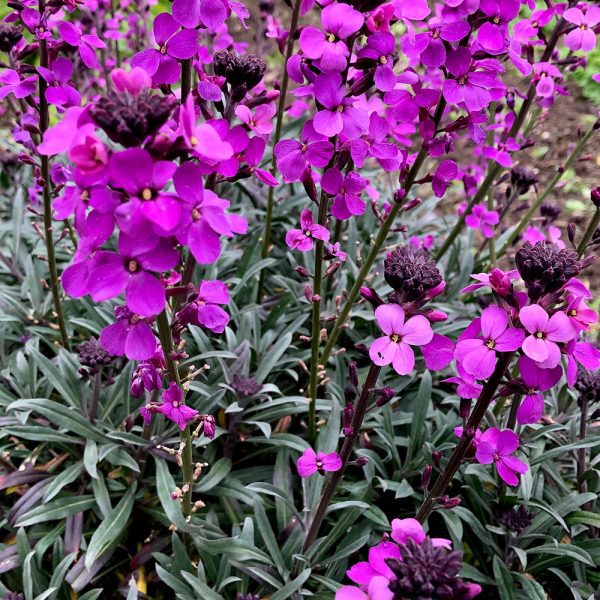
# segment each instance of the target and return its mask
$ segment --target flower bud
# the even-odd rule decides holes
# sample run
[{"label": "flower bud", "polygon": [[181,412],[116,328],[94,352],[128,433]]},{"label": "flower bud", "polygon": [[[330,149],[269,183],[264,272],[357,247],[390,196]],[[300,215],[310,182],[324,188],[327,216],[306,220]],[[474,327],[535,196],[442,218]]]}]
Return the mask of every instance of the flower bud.
[{"label": "flower bud", "polygon": [[591,200],[596,207],[600,209],[600,186],[596,187],[591,190]]},{"label": "flower bud", "polygon": [[395,396],[396,392],[394,388],[388,386],[381,388],[377,388],[373,391],[376,395],[376,406],[380,407],[386,404]]},{"label": "flower bud", "polygon": [[332,275],[338,270],[341,265],[340,261],[335,261],[328,266],[325,272],[324,277],[328,277]]},{"label": "flower bud", "polygon": [[384,303],[380,296],[378,295],[376,291],[371,288],[367,287],[361,287],[359,291],[361,296],[372,304],[374,308],[376,308]]},{"label": "flower bud", "polygon": [[428,488],[432,473],[433,470],[431,465],[425,465],[425,466],[423,470],[421,481],[422,488],[426,491]]},{"label": "flower bud", "polygon": [[462,420],[463,418],[463,421],[467,419],[469,415],[471,407],[471,399],[469,399],[461,398],[459,408],[459,415]]},{"label": "flower bud", "polygon": [[440,469],[441,463],[441,459],[442,455],[440,451],[436,451],[432,452],[432,459],[434,464],[437,469]]},{"label": "flower bud", "polygon": [[572,222],[570,222],[567,227],[567,235],[570,242],[573,246],[575,246],[576,224]]},{"label": "flower bud", "polygon": [[317,191],[314,180],[312,176],[312,171],[308,168],[307,168],[302,178],[302,183],[306,192],[308,197],[314,202],[317,203],[318,201],[318,196]]},{"label": "flower bud", "polygon": [[358,376],[358,371],[357,364],[355,361],[351,361],[348,366],[348,372],[349,378],[352,384],[356,387],[358,387],[359,383]]},{"label": "flower bud", "polygon": [[343,433],[345,437],[350,437],[353,433],[352,421],[354,416],[354,407],[352,402],[348,402],[346,406],[343,411]]},{"label": "flower bud", "polygon": [[440,310],[429,310],[425,315],[431,323],[444,322],[448,319],[448,315],[444,312]]},{"label": "flower bud", "polygon": [[359,456],[354,462],[355,466],[362,467],[366,465],[369,461],[367,457],[363,456]]},{"label": "flower bud", "polygon": [[311,276],[310,272],[303,266],[296,266],[295,270],[300,276],[308,278]]},{"label": "flower bud", "polygon": [[420,205],[422,201],[419,197],[409,201],[402,209],[402,211],[406,212]]},{"label": "flower bud", "polygon": [[357,352],[363,356],[368,358],[369,356],[369,348],[365,344],[359,343],[354,345],[354,347]]},{"label": "flower bud", "polygon": [[304,287],[304,295],[308,302],[313,302],[314,296],[313,288],[310,284],[306,284]]}]

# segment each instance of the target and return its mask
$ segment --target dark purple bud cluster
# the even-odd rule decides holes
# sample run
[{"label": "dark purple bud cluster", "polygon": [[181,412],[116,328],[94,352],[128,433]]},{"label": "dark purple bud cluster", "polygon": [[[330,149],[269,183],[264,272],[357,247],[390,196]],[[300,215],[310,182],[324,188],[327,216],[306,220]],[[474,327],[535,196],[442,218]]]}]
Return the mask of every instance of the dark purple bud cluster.
[{"label": "dark purple bud cluster", "polygon": [[17,27],[8,23],[0,23],[0,52],[9,53],[22,37],[22,31]]},{"label": "dark purple bud cluster", "polygon": [[424,252],[420,250],[414,250],[408,247],[400,247],[387,256],[384,262],[384,276],[386,281],[395,290],[390,300],[399,304],[424,300],[428,292],[439,285],[442,281],[442,277],[433,260]]},{"label": "dark purple bud cluster", "polygon": [[102,367],[110,365],[112,362],[112,358],[100,344],[96,339],[92,337],[87,341],[80,343],[77,348],[79,356],[79,360],[81,365],[88,368],[84,370],[86,375],[94,375],[100,371]]},{"label": "dark purple bud cluster", "polygon": [[266,63],[256,55],[252,54],[246,54],[238,55],[232,52],[225,50],[220,50],[214,54],[214,74],[225,78],[232,89],[244,88],[247,92],[259,84],[263,77],[266,67]]},{"label": "dark purple bud cluster", "polygon": [[144,90],[136,96],[114,91],[96,101],[90,108],[90,115],[98,126],[102,128],[111,140],[128,148],[140,145],[150,136],[157,132],[170,116],[177,102],[173,96],[163,96]]},{"label": "dark purple bud cluster", "polygon": [[524,246],[516,252],[515,261],[517,268],[528,290],[528,295],[532,302],[539,300],[542,296],[559,291],[569,279],[578,275],[582,269],[582,265],[576,253],[567,249],[559,249],[556,245],[538,242],[534,245],[527,241]]},{"label": "dark purple bud cluster", "polygon": [[517,509],[511,508],[510,509],[497,512],[496,516],[498,523],[514,533],[518,534],[531,524],[534,514],[529,512],[526,507],[521,505]]},{"label": "dark purple bud cluster", "polygon": [[516,166],[510,171],[511,183],[514,189],[516,189],[519,195],[523,195],[527,193],[531,187],[536,185],[538,181],[537,176],[529,169],[520,166]]},{"label": "dark purple bud cluster", "polygon": [[234,374],[233,376],[231,385],[238,395],[244,398],[248,398],[256,395],[262,390],[262,385],[253,378]]},{"label": "dark purple bud cluster", "polygon": [[600,371],[592,371],[584,369],[581,369],[578,374],[577,382],[576,382],[575,387],[579,394],[579,403],[582,404],[584,403],[589,404],[600,402]]},{"label": "dark purple bud cluster", "polygon": [[394,600],[403,600],[407,598],[434,600],[459,600],[473,597],[473,587],[458,577],[462,567],[461,554],[443,547],[434,547],[430,539],[425,539],[420,545],[410,538],[407,543],[399,546],[401,559],[387,558],[386,562],[397,578],[389,583],[389,588],[393,593]]}]

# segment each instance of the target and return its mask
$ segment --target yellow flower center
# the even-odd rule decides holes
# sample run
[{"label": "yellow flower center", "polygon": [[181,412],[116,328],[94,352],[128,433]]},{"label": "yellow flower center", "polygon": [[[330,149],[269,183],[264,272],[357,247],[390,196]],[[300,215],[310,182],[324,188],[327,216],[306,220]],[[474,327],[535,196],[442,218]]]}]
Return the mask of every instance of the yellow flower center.
[{"label": "yellow flower center", "polygon": [[200,219],[201,215],[200,211],[198,209],[194,208],[192,211],[192,219],[196,221]]},{"label": "yellow flower center", "polygon": [[381,58],[380,56],[379,62],[384,65],[388,63],[387,57],[383,56]]},{"label": "yellow flower center", "polygon": [[395,343],[399,343],[401,340],[401,336],[398,334],[393,334],[390,336],[390,340]]},{"label": "yellow flower center", "polygon": [[341,105],[337,107],[337,112],[342,113],[344,109],[343,105]]},{"label": "yellow flower center", "polygon": [[490,339],[486,341],[486,344],[487,348],[492,349],[496,348],[495,347],[495,341]]},{"label": "yellow flower center", "polygon": [[167,53],[167,49],[166,45],[164,45],[160,47],[160,53],[163,54],[163,55]]},{"label": "yellow flower center", "polygon": [[535,335],[536,338],[539,339],[544,339],[544,332],[537,332]]},{"label": "yellow flower center", "polygon": [[332,43],[336,41],[336,37],[333,33],[329,33],[327,36],[327,38],[328,42]]},{"label": "yellow flower center", "polygon": [[142,192],[142,196],[143,200],[151,200],[153,195],[151,190],[149,188],[145,188]]},{"label": "yellow flower center", "polygon": [[133,273],[134,272],[138,269],[138,265],[137,261],[133,260],[130,260],[128,266],[128,270]]},{"label": "yellow flower center", "polygon": [[193,147],[194,146],[198,144],[198,138],[197,140],[196,136],[191,136],[190,139],[190,143]]},{"label": "yellow flower center", "polygon": [[176,408],[179,406],[179,402],[175,401],[172,404],[173,407]]},{"label": "yellow flower center", "polygon": [[573,309],[568,312],[569,317],[570,316],[573,317],[577,316],[577,310],[575,309]]},{"label": "yellow flower center", "polygon": [[81,200],[84,201],[90,200],[89,199],[90,195],[88,190],[83,190],[81,193]]}]

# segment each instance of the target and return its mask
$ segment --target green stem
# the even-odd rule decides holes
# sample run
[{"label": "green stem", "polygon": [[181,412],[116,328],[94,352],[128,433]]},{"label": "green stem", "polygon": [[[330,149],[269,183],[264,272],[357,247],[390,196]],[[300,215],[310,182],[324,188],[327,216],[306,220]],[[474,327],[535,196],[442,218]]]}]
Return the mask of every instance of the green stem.
[{"label": "green stem", "polygon": [[[489,239],[489,252],[490,268],[494,268],[497,260],[496,253],[495,237],[493,235]],[[487,204],[489,212],[494,210],[494,205],[493,188],[491,188],[488,194],[488,199]]]},{"label": "green stem", "polygon": [[579,141],[563,165],[552,178],[543,191],[523,216],[517,227],[513,230],[498,254],[498,258],[503,256],[522,232],[535,214],[543,202],[554,189],[557,184],[579,156],[596,130],[600,125],[600,121],[596,121],[593,125]]},{"label": "green stem", "polygon": [[[50,284],[53,302],[63,347],[69,351],[70,345],[62,308],[53,236],[52,211],[52,203],[50,187],[49,156],[40,156],[41,164],[41,176],[43,180],[42,192],[43,196],[45,241],[50,275]],[[39,86],[39,100],[40,132],[42,138],[49,126],[49,109],[46,97],[47,84],[41,74],[38,78]],[[40,66],[48,68],[47,40],[40,40]],[[42,16],[45,11],[45,0],[39,0],[39,11]]]},{"label": "green stem", "polygon": [[[183,486],[187,485],[188,489],[183,495],[183,513],[186,519],[191,515],[192,501],[193,469],[192,438],[189,424],[181,433],[181,440],[184,445],[182,454]],[[160,341],[163,351],[165,362],[170,380],[181,387],[180,377],[177,365],[172,357],[173,349],[173,344],[171,330],[167,314],[166,309],[157,316],[157,323]]]},{"label": "green stem", "polygon": [[582,257],[586,250],[594,234],[598,228],[600,224],[600,206],[596,208],[595,213],[586,230],[583,237],[580,242],[577,248],[577,252],[580,258]]},{"label": "green stem", "polygon": [[[473,206],[480,203],[486,196],[493,183],[502,170],[502,166],[494,162],[489,168],[485,179],[476,193],[468,204],[464,212],[460,217],[443,244],[434,256],[434,260],[439,261],[451,246],[456,238],[460,233],[465,223],[466,217],[471,213]],[[521,129],[536,97],[536,86],[531,82],[527,95],[520,108],[515,120],[506,137],[515,137]],[[562,31],[565,21],[561,18],[557,23],[540,62],[545,62],[550,58]]]},{"label": "green stem", "polygon": [[[289,76],[287,70],[287,64],[293,52],[295,35],[298,27],[301,0],[295,0],[292,15],[289,34],[287,39],[280,93],[277,112],[275,132],[272,143],[273,149],[280,140],[289,84]],[[275,188],[270,186],[268,192],[267,205],[261,254],[261,258],[264,259],[268,257],[271,241],[271,233],[273,216],[274,200],[274,194]],[[260,274],[257,297],[257,303],[261,302],[263,294],[266,274],[263,268]],[[276,167],[276,158],[273,151],[270,171],[274,175]]]},{"label": "green stem", "polygon": [[[580,493],[584,493],[586,489],[585,481],[586,463],[586,448],[582,448],[578,450],[577,463],[577,488]],[[587,427],[587,399],[580,397],[580,405],[581,411],[580,418],[579,441],[584,441],[586,437]]]},{"label": "green stem", "polygon": [[89,419],[91,424],[94,424],[96,419],[100,396],[101,388],[101,369],[95,375],[94,379],[92,399],[89,410]]},{"label": "green stem", "polygon": [[[316,437],[316,404],[318,381],[318,374],[320,369],[319,356],[321,321],[321,309],[322,301],[321,297],[323,273],[324,242],[316,239],[315,248],[315,256],[313,286],[313,291],[315,298],[312,303],[311,351],[309,386],[309,406],[308,425],[309,443],[314,444]],[[327,223],[328,199],[326,193],[321,192],[318,214],[318,224],[325,227]]]},{"label": "green stem", "polygon": [[[464,428],[463,433],[446,466],[436,481],[433,487],[425,499],[416,517],[421,523],[425,522],[433,510],[436,499],[443,495],[461,464],[471,444],[474,433],[479,427],[492,400],[503,376],[515,352],[501,354],[496,364],[495,370],[485,385],[473,410]],[[473,435],[468,434],[473,431]]]},{"label": "green stem", "polygon": [[[388,215],[381,225],[378,233],[353,285],[328,337],[327,343],[324,349],[319,362],[325,365],[332,352],[338,337],[348,317],[354,303],[359,294],[360,289],[369,274],[395,220],[408,198],[408,194],[417,179],[420,169],[429,153],[424,143],[423,143],[401,187],[404,196],[394,203]],[[436,128],[439,123],[446,105],[443,96],[438,103],[434,118]]]},{"label": "green stem", "polygon": [[340,452],[340,456],[342,463],[342,467],[337,471],[333,473],[326,485],[307,532],[302,549],[303,554],[311,547],[317,536],[326,513],[327,509],[348,464],[348,460],[357,441],[368,406],[372,391],[376,384],[381,368],[381,367],[372,364],[369,371],[359,399],[357,403],[351,426],[352,432],[350,436],[345,438]]}]

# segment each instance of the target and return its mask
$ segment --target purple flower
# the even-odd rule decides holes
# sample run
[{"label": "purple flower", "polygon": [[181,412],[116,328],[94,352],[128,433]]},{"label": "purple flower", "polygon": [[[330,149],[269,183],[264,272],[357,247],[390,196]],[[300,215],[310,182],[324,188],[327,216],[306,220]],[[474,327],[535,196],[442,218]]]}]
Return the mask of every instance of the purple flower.
[{"label": "purple flower", "polygon": [[562,369],[559,365],[552,369],[541,369],[536,362],[526,356],[519,357],[518,366],[525,386],[526,394],[517,412],[517,420],[521,425],[536,423],[541,419],[544,406],[543,398],[540,392],[548,390],[556,385],[561,378],[562,374]]},{"label": "purple flower", "polygon": [[128,234],[135,235],[136,231],[147,225],[141,217],[151,222],[164,234],[172,232],[181,219],[181,202],[174,194],[163,192],[163,188],[169,183],[177,167],[174,163],[167,161],[160,161],[154,162],[149,152],[140,148],[132,148],[112,155],[109,163],[111,184],[113,188],[124,190],[129,199],[117,209],[116,214],[120,228]]},{"label": "purple flower", "polygon": [[369,36],[365,47],[359,51],[358,56],[359,61],[363,61],[367,59],[375,64],[374,82],[378,90],[385,92],[393,90],[397,81],[397,77],[393,70],[393,57],[395,50],[395,40],[394,35],[388,32],[380,32]]},{"label": "purple flower", "polygon": [[178,263],[180,256],[169,241],[159,238],[148,244],[147,240],[131,238],[121,233],[119,240],[119,254],[102,250],[94,255],[87,284],[88,292],[96,303],[113,298],[125,292],[128,307],[136,314],[145,317],[151,317],[158,314],[164,309],[165,293],[163,285],[151,272],[166,272]]},{"label": "purple flower", "polygon": [[[497,212],[488,210],[483,204],[478,204],[473,206],[471,211],[465,218],[465,222],[468,227],[481,230],[482,235],[486,238],[490,238],[494,236],[494,226],[499,223],[499,216]],[[461,209],[459,207],[459,214],[461,213]]]},{"label": "purple flower", "polygon": [[458,168],[455,162],[451,160],[443,160],[438,166],[432,178],[432,186],[434,193],[438,198],[442,198],[451,182],[457,178],[458,174]]},{"label": "purple flower", "polygon": [[106,44],[100,40],[98,36],[93,34],[82,34],[74,24],[68,21],[60,21],[58,24],[58,31],[61,39],[71,46],[79,48],[79,53],[84,64],[91,69],[96,69],[100,68],[100,64],[96,55],[95,50],[105,48]]},{"label": "purple flower", "polygon": [[576,7],[567,9],[563,14],[563,18],[576,26],[569,32],[565,38],[565,45],[573,51],[583,50],[584,52],[588,52],[594,49],[596,45],[596,35],[593,29],[600,21],[600,7],[587,5],[587,9],[585,13],[581,9]]},{"label": "purple flower", "polygon": [[314,223],[312,212],[308,208],[301,212],[300,221],[301,229],[292,229],[287,232],[285,240],[289,248],[293,249],[297,249],[302,252],[306,252],[312,250],[315,239],[327,242],[330,237],[330,233],[326,227]]},{"label": "purple flower", "polygon": [[477,39],[482,48],[488,52],[495,55],[505,52],[508,46],[509,38],[508,23],[518,15],[520,7],[520,0],[481,0],[480,5],[480,9],[488,18],[479,29]]},{"label": "purple flower", "polygon": [[595,370],[600,369],[600,349],[588,342],[578,342],[574,339],[567,344],[567,384],[572,387],[575,383],[577,379],[577,363],[581,364],[586,370]]},{"label": "purple flower", "polygon": [[580,331],[589,331],[590,325],[598,322],[598,313],[587,305],[583,296],[569,294],[566,299],[567,303],[566,313],[577,336]]},{"label": "purple flower", "polygon": [[145,70],[140,67],[134,67],[128,72],[120,68],[113,69],[110,74],[111,79],[116,89],[121,92],[125,92],[135,97],[139,95],[141,91],[146,90],[151,88],[152,82],[151,78]]},{"label": "purple flower", "polygon": [[345,41],[349,36],[357,32],[362,26],[364,22],[364,16],[347,4],[341,3],[327,5],[322,11],[321,20],[324,31],[310,26],[303,29],[300,35],[299,45],[304,55],[311,59],[319,59],[319,66],[323,72],[342,72],[346,66],[349,50]]},{"label": "purple flower", "polygon": [[41,14],[38,10],[26,7],[20,12],[20,18],[25,26],[31,33],[35,34],[38,40],[51,39],[53,34],[49,31],[47,23],[46,16]]},{"label": "purple flower", "polygon": [[168,389],[163,392],[162,397],[162,403],[155,409],[171,421],[177,424],[182,432],[187,427],[188,423],[198,415],[198,411],[191,408],[183,403],[183,392],[176,383],[171,382]]},{"label": "purple flower", "polygon": [[351,106],[351,99],[345,97],[345,88],[342,84],[342,77],[336,73],[327,73],[318,76],[315,80],[313,85],[316,100],[324,107],[315,114],[313,123],[315,131],[327,137],[332,137],[342,132],[349,139],[355,139],[368,128],[368,117],[366,112]]},{"label": "purple flower", "polygon": [[375,111],[370,115],[368,132],[350,142],[350,152],[356,166],[362,168],[364,162],[367,157],[374,157],[386,171],[394,171],[399,168],[400,162],[398,158],[399,150],[395,144],[387,143],[383,140],[387,138],[390,128],[389,122],[385,118],[378,116]]},{"label": "purple flower", "polygon": [[191,29],[194,29],[200,24],[204,25],[209,31],[213,32],[221,27],[230,13],[230,9],[228,3],[223,0],[174,0],[172,8],[172,12],[174,17],[181,26]]},{"label": "purple flower", "polygon": [[155,84],[172,84],[178,81],[180,76],[180,69],[177,61],[191,58],[198,52],[198,36],[196,31],[192,29],[186,29],[180,30],[180,26],[170,13],[161,13],[154,20],[153,28],[155,41],[159,48],[143,50],[135,55],[131,61],[132,67],[141,67],[151,76]]},{"label": "purple flower", "polygon": [[358,584],[368,586],[374,577],[384,577],[388,580],[397,579],[393,572],[386,563],[386,559],[392,558],[399,559],[401,558],[399,547],[395,543],[387,541],[382,541],[377,545],[369,548],[368,557],[368,561],[359,562],[353,565],[346,573],[349,579]]},{"label": "purple flower", "polygon": [[238,105],[235,110],[235,114],[240,120],[242,122],[247,125],[249,129],[259,135],[266,135],[270,134],[273,128],[272,118],[276,111],[272,104],[268,104],[264,105],[259,105],[253,113],[246,105]]},{"label": "purple flower", "polygon": [[476,378],[465,370],[458,362],[456,366],[457,368],[458,376],[445,379],[444,382],[457,384],[456,394],[463,399],[474,399],[478,398],[483,388],[482,384],[478,384]]},{"label": "purple flower", "polygon": [[[391,537],[394,541],[401,545],[406,545],[410,539],[420,545],[427,537],[422,525],[415,518],[406,518],[404,519],[393,519],[391,524],[392,528]],[[431,538],[432,545],[436,547],[444,546],[450,549],[452,545],[450,540],[443,538]]]},{"label": "purple flower", "polygon": [[555,79],[562,79],[562,75],[559,69],[554,65],[548,62],[541,62],[533,65],[534,76],[533,81],[537,81],[536,90],[537,95],[542,98],[550,98],[554,95],[555,89]]},{"label": "purple flower", "polygon": [[131,391],[132,396],[137,398],[141,396],[144,390],[150,392],[162,389],[162,376],[161,371],[164,367],[163,352],[158,350],[150,360],[140,362],[132,374]]},{"label": "purple flower", "polygon": [[430,342],[422,346],[421,349],[427,369],[434,371],[438,371],[447,367],[452,361],[454,357],[454,352],[455,346],[454,342],[445,336],[435,333]]},{"label": "purple flower", "polygon": [[527,465],[518,458],[511,456],[519,447],[519,437],[513,432],[509,430],[500,430],[496,428],[491,428],[483,432],[477,445],[476,456],[477,461],[482,464],[495,464],[499,475],[509,485],[514,486],[518,485],[519,481],[517,474],[524,474],[528,469]]},{"label": "purple flower", "polygon": [[4,69],[0,76],[0,83],[3,87],[0,87],[0,99],[3,99],[12,94],[18,99],[24,98],[35,92],[37,88],[37,77],[33,75],[22,80],[16,70],[8,69]]},{"label": "purple flower", "polygon": [[241,216],[225,212],[230,206],[229,201],[220,198],[212,191],[202,189],[202,168],[196,164],[186,162],[177,169],[173,179],[176,191],[185,202],[182,208],[182,216],[180,226],[177,230],[176,237],[180,243],[188,246],[196,260],[201,264],[210,264],[216,261],[221,252],[220,236],[232,237],[236,234],[242,234],[247,232],[248,224]]},{"label": "purple flower", "polygon": [[469,338],[458,341],[455,352],[455,357],[462,365],[465,371],[478,379],[485,379],[491,375],[496,365],[496,353],[514,351],[520,348],[525,336],[521,329],[510,327],[508,316],[504,310],[497,306],[491,305],[483,311],[481,317],[481,331],[482,337]]},{"label": "purple flower", "polygon": [[300,476],[304,478],[311,476],[318,471],[321,474],[327,471],[339,471],[342,467],[342,461],[338,454],[334,452],[327,454],[320,452],[316,453],[312,448],[307,448],[297,461],[297,469]]},{"label": "purple flower", "polygon": [[186,144],[193,154],[201,159],[205,162],[216,163],[230,159],[233,154],[233,149],[230,143],[224,140],[219,131],[210,123],[204,122],[196,125],[196,112],[192,96],[190,93],[184,105],[180,107],[180,127]]},{"label": "purple flower", "polygon": [[553,368],[559,364],[561,353],[556,342],[568,342],[575,337],[571,324],[566,314],[560,311],[549,317],[548,313],[538,304],[522,307],[519,314],[520,321],[529,334],[523,342],[522,347],[525,354],[544,368]]},{"label": "purple flower", "polygon": [[502,166],[506,168],[511,168],[514,164],[510,153],[520,150],[522,148],[514,138],[509,138],[505,141],[499,141],[493,146],[486,146],[483,150],[483,155],[487,158],[495,161]]},{"label": "purple flower", "polygon": [[45,95],[49,104],[60,106],[79,106],[81,102],[81,97],[78,91],[74,88],[67,84],[71,77],[73,70],[73,66],[72,62],[64,58],[58,57],[52,64],[50,69],[39,66],[38,71],[42,76],[48,85]]},{"label": "purple flower", "polygon": [[115,314],[117,322],[104,328],[100,334],[99,341],[103,348],[112,355],[119,356],[125,355],[128,359],[144,361],[152,358],[156,350],[156,340],[151,328],[146,321],[130,311],[126,306],[115,307]]},{"label": "purple flower", "polygon": [[408,34],[402,38],[402,48],[405,53],[410,56],[417,56],[424,65],[433,68],[437,68],[441,66],[445,63],[447,55],[446,48],[444,42],[458,42],[470,33],[470,27],[468,23],[464,21],[456,21],[437,25],[430,25],[430,32],[420,33],[413,36]]},{"label": "purple flower", "polygon": [[505,272],[495,267],[489,274],[486,273],[472,274],[471,278],[479,282],[472,284],[462,289],[461,293],[465,294],[479,289],[485,287],[489,287],[501,297],[505,297],[512,291],[512,281],[519,279],[519,274],[517,269]]},{"label": "purple flower", "polygon": [[329,163],[334,151],[333,145],[323,137],[315,133],[311,121],[307,121],[304,126],[301,137],[301,141],[290,139],[283,140],[277,143],[274,150],[278,168],[287,182],[297,181],[301,179],[308,165],[319,168],[323,168]]},{"label": "purple flower", "polygon": [[260,181],[266,185],[274,187],[280,184],[278,181],[269,171],[259,168],[266,146],[266,141],[264,137],[254,136],[249,142],[244,155],[247,164],[251,171]]},{"label": "purple flower", "polygon": [[216,280],[213,281],[203,280],[200,285],[198,291],[197,296],[188,306],[183,309],[183,320],[201,326],[215,333],[222,333],[229,322],[229,314],[219,306],[229,304],[230,300],[229,294],[226,286],[223,282]]},{"label": "purple flower", "polygon": [[[446,64],[448,70],[456,79],[446,79],[443,84],[443,96],[449,104],[458,104],[463,101],[468,111],[479,111],[487,107],[491,101],[491,95],[489,90],[497,86],[495,72],[482,63],[472,62],[470,49],[461,46],[448,54]],[[489,61],[485,64],[489,66]]]},{"label": "purple flower", "polygon": [[392,364],[395,371],[400,375],[407,375],[413,370],[415,362],[414,352],[410,346],[415,345],[420,346],[430,342],[434,335],[429,322],[423,315],[416,315],[405,321],[405,311],[397,304],[385,304],[378,307],[375,311],[375,315],[378,325],[386,335],[375,340],[370,346],[369,355],[374,364],[381,366]]},{"label": "purple flower", "polygon": [[352,171],[344,177],[339,169],[333,168],[327,170],[323,175],[321,181],[322,189],[333,198],[331,210],[332,215],[337,219],[344,220],[354,216],[363,214],[365,210],[365,205],[359,196],[368,183],[357,173]]}]

